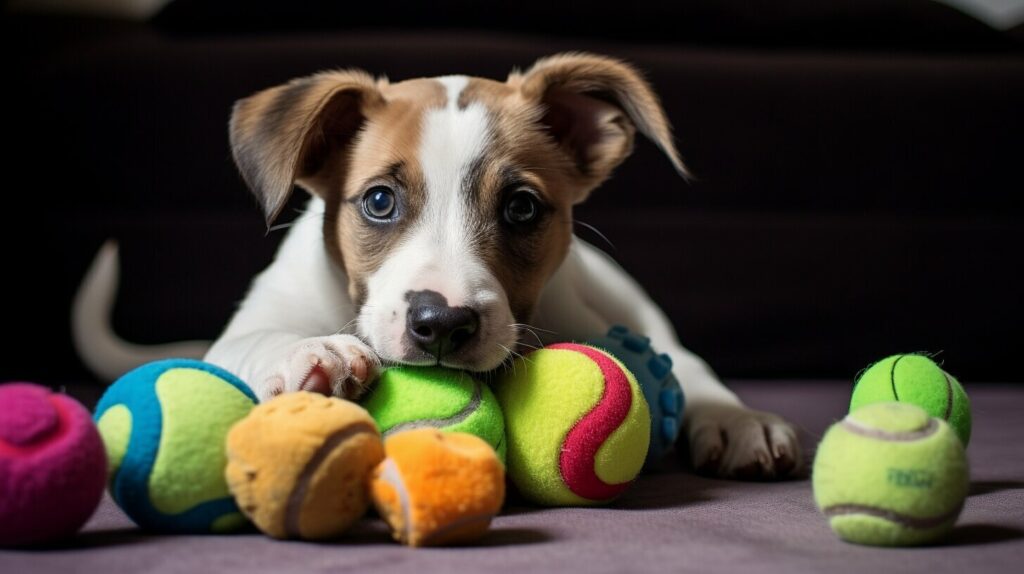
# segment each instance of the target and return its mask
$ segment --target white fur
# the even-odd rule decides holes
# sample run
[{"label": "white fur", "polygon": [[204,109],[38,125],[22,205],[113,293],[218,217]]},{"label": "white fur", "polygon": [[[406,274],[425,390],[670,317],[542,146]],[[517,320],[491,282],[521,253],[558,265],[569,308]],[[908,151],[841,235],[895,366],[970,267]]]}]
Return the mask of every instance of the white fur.
[{"label": "white fur", "polygon": [[[347,278],[344,272],[331,262],[324,246],[322,233],[324,206],[323,200],[314,197],[309,202],[306,210],[294,223],[280,247],[273,263],[255,278],[248,294],[222,334],[207,352],[205,360],[229,370],[250,384],[261,398],[270,397],[278,383],[296,380],[294,355],[299,353],[312,358],[330,359],[328,349],[334,349],[345,354],[351,347],[371,357],[373,352],[354,336],[341,334],[355,316],[355,308],[347,293]],[[314,352],[310,344],[320,350]]]},{"label": "white fur", "polygon": [[404,294],[410,291],[431,290],[442,294],[451,306],[466,306],[474,309],[480,314],[480,325],[475,339],[464,351],[441,360],[446,366],[487,370],[497,367],[515,345],[517,336],[506,296],[499,282],[474,252],[467,227],[470,211],[463,183],[469,169],[485,150],[491,137],[489,112],[481,103],[473,103],[461,110],[458,105],[459,96],[469,80],[464,75],[438,78],[448,92],[446,106],[426,112],[423,121],[418,159],[426,184],[426,199],[422,213],[398,249],[367,280],[367,300],[359,315],[359,332],[386,361],[433,364],[436,359],[421,351],[406,348],[402,345],[408,307]]}]

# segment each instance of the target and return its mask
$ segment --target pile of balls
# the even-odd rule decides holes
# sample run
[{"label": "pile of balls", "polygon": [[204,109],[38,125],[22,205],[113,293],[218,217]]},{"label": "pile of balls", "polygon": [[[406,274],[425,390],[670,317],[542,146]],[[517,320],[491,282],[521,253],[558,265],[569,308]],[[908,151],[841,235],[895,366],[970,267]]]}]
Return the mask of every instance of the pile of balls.
[{"label": "pile of balls", "polygon": [[916,545],[935,542],[950,532],[960,513],[969,488],[969,474],[965,451],[971,432],[970,402],[960,383],[926,355],[904,354],[889,357],[870,366],[856,380],[848,415],[829,429],[818,447],[812,474],[815,501],[841,539],[858,544],[888,546]]},{"label": "pile of balls", "polygon": [[611,502],[628,488],[646,462],[652,462],[673,444],[680,427],[683,397],[667,356],[654,353],[647,339],[616,326],[594,346],[570,343],[541,348],[514,362],[490,385],[463,372],[433,367],[394,367],[386,369],[362,404],[305,392],[284,394],[260,405],[246,383],[208,362],[178,359],[154,362],[127,373],[107,389],[92,416],[77,402],[34,385],[0,386],[0,475],[14,486],[0,504],[0,545],[21,545],[57,539],[75,533],[95,510],[106,483],[115,502],[139,527],[158,532],[232,532],[251,524],[274,538],[326,540],[339,538],[373,505],[396,539],[413,547],[467,542],[483,536],[504,502],[506,473],[523,497],[545,505],[590,505]]},{"label": "pile of balls", "polygon": [[[398,541],[413,546],[465,543],[483,536],[504,502],[506,474],[523,497],[542,505],[591,505],[611,502],[630,486],[643,467],[657,461],[676,439],[682,413],[682,395],[667,356],[654,353],[648,340],[618,326],[592,344],[553,344],[513,361],[491,385],[462,372],[434,367],[388,367],[362,404],[305,392],[287,393],[260,405],[246,384],[221,368],[198,361],[175,359],[147,364],[124,375],[104,393],[93,416],[74,399],[25,382],[0,387],[0,547],[45,542],[73,535],[95,511],[105,485],[124,512],[142,528],[163,532],[231,532],[251,524],[274,538],[328,540],[340,537],[373,506]],[[815,501],[841,539],[871,546],[933,543],[951,530],[963,506],[970,482],[965,451],[971,432],[970,402],[960,383],[926,355],[892,355],[870,366],[856,379],[848,415],[829,429],[819,445],[812,472]]]}]

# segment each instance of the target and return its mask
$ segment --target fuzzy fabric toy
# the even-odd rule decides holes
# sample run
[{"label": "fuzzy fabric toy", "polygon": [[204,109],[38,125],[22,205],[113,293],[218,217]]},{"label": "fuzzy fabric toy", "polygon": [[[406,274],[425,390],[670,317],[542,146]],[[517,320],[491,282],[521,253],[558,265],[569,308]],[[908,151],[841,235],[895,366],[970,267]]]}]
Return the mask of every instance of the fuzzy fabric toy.
[{"label": "fuzzy fabric toy", "polygon": [[957,379],[945,371],[928,356],[920,354],[902,354],[888,357],[869,366],[858,376],[851,398],[850,413],[866,405],[882,402],[897,401],[916,405],[922,408],[930,415],[946,421],[952,426],[965,446],[969,443],[972,425],[970,399]]},{"label": "fuzzy fabric toy", "polygon": [[15,546],[55,540],[72,535],[87,521],[99,503],[106,479],[106,459],[102,442],[86,408],[66,395],[53,393],[48,388],[28,383],[0,384],[0,546]]},{"label": "fuzzy fabric toy", "polygon": [[968,466],[963,445],[946,421],[931,417],[919,406],[889,401],[861,407],[828,430],[818,448],[813,469],[813,486],[816,503],[829,520],[830,526],[843,540],[861,544],[891,546],[923,544],[932,542],[949,533],[961,511],[969,486]]},{"label": "fuzzy fabric toy", "polygon": [[489,444],[474,435],[456,432],[443,432],[433,429],[420,429],[398,433],[385,440],[387,458],[372,472],[372,499],[380,515],[390,526],[395,539],[411,546],[443,545],[468,542],[483,536],[488,530],[492,518],[499,512],[504,500],[505,488],[504,467]]},{"label": "fuzzy fabric toy", "polygon": [[224,477],[225,457],[224,438],[231,425],[248,414],[255,404],[256,397],[245,383],[221,368],[197,360],[171,359],[146,364],[124,375],[106,390],[97,407],[95,417],[109,458],[111,494],[122,510],[140,526],[147,529],[174,532],[223,532],[236,529],[246,524],[228,490]]},{"label": "fuzzy fabric toy", "polygon": [[395,433],[418,428],[435,428],[446,431],[471,433],[484,440],[494,448],[504,463],[506,453],[504,418],[497,400],[488,385],[475,379],[467,372],[437,367],[419,367],[401,366],[385,369],[370,395],[362,403],[374,418],[385,438]]},{"label": "fuzzy fabric toy", "polygon": [[364,409],[351,402],[310,392],[296,392],[281,395],[253,409],[250,415],[235,425],[227,436],[227,481],[241,509],[261,531],[272,537],[317,540],[338,538],[365,513],[369,505],[368,484],[370,472],[385,457],[381,438],[373,420]]},{"label": "fuzzy fabric toy", "polygon": [[520,492],[535,502],[547,505],[589,505],[607,503],[624,492],[642,469],[648,449],[651,425],[647,403],[635,378],[623,364],[604,351],[587,345],[564,343],[545,347],[516,360],[496,385],[495,393],[505,415],[508,444],[508,473]]}]

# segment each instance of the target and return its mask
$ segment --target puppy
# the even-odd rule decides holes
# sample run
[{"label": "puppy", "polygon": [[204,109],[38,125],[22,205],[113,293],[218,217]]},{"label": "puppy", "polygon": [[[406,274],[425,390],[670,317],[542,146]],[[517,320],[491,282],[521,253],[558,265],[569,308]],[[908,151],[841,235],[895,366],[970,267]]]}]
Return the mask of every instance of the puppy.
[{"label": "puppy", "polygon": [[[296,184],[312,195],[304,214],[293,223],[272,264],[260,274],[221,337],[207,351],[204,358],[237,374],[263,399],[284,392],[308,390],[355,399],[372,383],[382,363],[445,366],[484,373],[499,368],[521,347],[592,337],[619,323],[649,336],[656,348],[670,355],[687,398],[685,418],[693,466],[724,477],[779,478],[800,469],[802,455],[792,426],[775,415],[748,409],[718,381],[706,364],[680,344],[669,321],[635,281],[604,253],[572,235],[572,212],[631,152],[637,130],[656,144],[679,173],[686,175],[658,98],[636,70],[621,61],[581,52],[543,58],[524,73],[513,71],[505,82],[459,75],[391,83],[357,70],[325,72],[268,89],[235,103],[230,123],[231,147],[240,172],[262,206],[268,227],[277,219]],[[76,311],[79,332],[96,331],[95,303],[113,292],[108,278],[87,280]],[[95,366],[123,346],[109,333],[107,345],[94,350],[78,336],[83,354]]]}]

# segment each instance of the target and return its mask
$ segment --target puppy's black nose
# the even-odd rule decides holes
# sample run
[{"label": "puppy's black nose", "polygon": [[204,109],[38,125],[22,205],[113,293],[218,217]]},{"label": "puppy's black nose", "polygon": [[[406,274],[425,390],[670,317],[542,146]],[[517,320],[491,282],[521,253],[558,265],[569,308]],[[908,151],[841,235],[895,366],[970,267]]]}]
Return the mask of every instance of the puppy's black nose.
[{"label": "puppy's black nose", "polygon": [[419,347],[439,359],[457,350],[474,337],[479,325],[478,313],[466,307],[450,307],[441,295],[431,292],[419,292],[409,299],[410,304],[407,316],[407,332],[410,339]]}]

